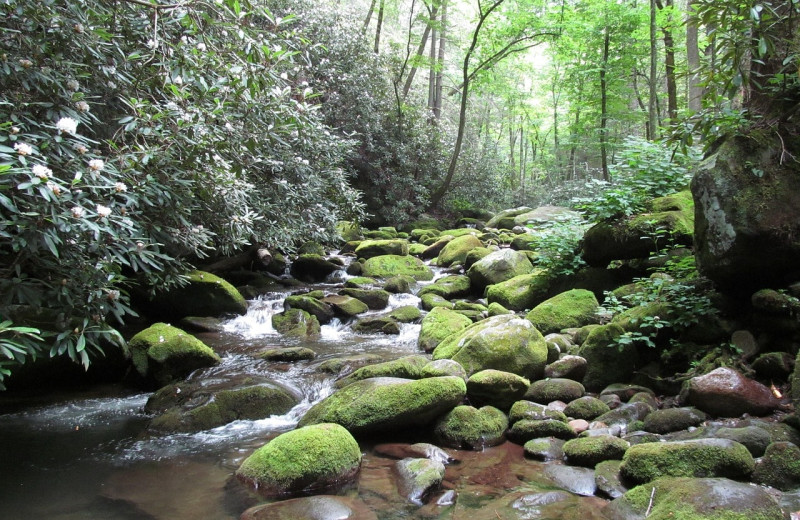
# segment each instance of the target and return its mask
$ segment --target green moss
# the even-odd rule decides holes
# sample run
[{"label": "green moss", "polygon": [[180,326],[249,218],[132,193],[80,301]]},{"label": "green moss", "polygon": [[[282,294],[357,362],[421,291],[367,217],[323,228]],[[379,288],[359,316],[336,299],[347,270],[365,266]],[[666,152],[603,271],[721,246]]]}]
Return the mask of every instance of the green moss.
[{"label": "green moss", "polygon": [[404,256],[409,254],[409,245],[406,240],[398,239],[391,239],[389,240],[366,240],[362,242],[356,247],[355,251],[356,257],[368,259],[376,256],[389,255],[395,255]]},{"label": "green moss", "polygon": [[351,478],[358,472],[361,460],[361,451],[355,439],[341,426],[333,424],[318,424],[284,433],[257,450],[244,461],[236,472],[237,477],[270,494],[282,494],[321,489]]},{"label": "green moss", "polygon": [[399,307],[391,311],[388,315],[391,318],[401,323],[410,323],[419,320],[421,317],[421,313],[418,307],[414,305],[408,305]]},{"label": "green moss", "polygon": [[454,303],[451,302],[443,297],[436,294],[428,293],[421,296],[421,304],[422,308],[429,311],[439,307],[450,309],[454,309]]},{"label": "green moss", "polygon": [[551,280],[544,270],[538,269],[532,273],[520,275],[499,283],[487,286],[486,295],[488,303],[498,303],[509,310],[518,311],[530,309],[545,299],[550,288]]},{"label": "green moss", "polygon": [[514,312],[506,308],[498,302],[491,302],[488,306],[488,315],[491,316],[505,315],[510,314],[514,314]]},{"label": "green moss", "polygon": [[609,435],[598,435],[596,436],[585,437],[569,440],[564,444],[563,449],[568,463],[582,466],[593,467],[602,461],[611,460],[621,460],[629,447],[629,443],[621,438]]},{"label": "green moss", "polygon": [[415,257],[410,256],[388,255],[383,255],[367,259],[363,267],[363,275],[368,277],[387,278],[398,275],[407,275],[419,281],[431,280],[433,277],[433,273],[422,261]]},{"label": "green moss", "polygon": [[427,352],[431,352],[447,337],[466,328],[473,323],[470,319],[458,313],[444,307],[435,307],[423,318],[418,343],[420,348]]},{"label": "green moss", "polygon": [[375,285],[377,282],[374,278],[359,276],[348,279],[345,283],[345,287],[359,289],[368,288]]},{"label": "green moss", "polygon": [[187,274],[187,284],[179,287],[174,287],[165,292],[158,294],[153,304],[162,315],[177,319],[186,316],[219,316],[227,314],[233,314],[244,315],[247,310],[247,302],[238,290],[222,278],[204,271],[194,271]]},{"label": "green moss", "polygon": [[530,420],[532,421],[554,419],[566,423],[568,420],[566,415],[561,411],[550,409],[543,405],[526,400],[519,400],[513,404],[509,412],[509,419],[512,424],[522,420]]},{"label": "green moss", "polygon": [[439,254],[436,263],[440,266],[449,266],[456,263],[463,264],[470,250],[483,246],[483,243],[473,234],[474,230],[464,229],[458,231],[460,235],[456,235],[450,232],[445,232],[445,234],[451,234],[456,237],[445,245]]},{"label": "green moss", "polygon": [[320,324],[316,317],[301,309],[290,309],[282,313],[276,314],[272,316],[272,323],[275,330],[284,335],[298,337],[303,337],[311,335],[318,335],[321,329]]},{"label": "green moss", "polygon": [[690,190],[683,190],[683,191],[673,194],[653,199],[649,203],[650,209],[655,212],[674,211],[681,211],[688,214],[694,214],[694,201]]},{"label": "green moss", "polygon": [[438,295],[446,299],[451,299],[468,296],[470,293],[470,281],[468,277],[464,275],[451,275],[440,278],[434,283],[426,286],[421,289],[417,295],[421,297],[427,294],[433,294]]},{"label": "green moss", "polygon": [[544,334],[556,332],[566,328],[574,328],[581,327],[596,321],[597,317],[596,313],[599,307],[599,303],[592,292],[584,289],[574,289],[555,296],[538,305],[525,316],[530,321]]},{"label": "green moss", "polygon": [[585,392],[584,386],[580,383],[571,379],[561,378],[550,378],[536,381],[532,384],[525,395],[525,399],[543,404],[547,404],[555,401],[570,402],[583,396]]},{"label": "green moss", "polygon": [[471,406],[457,406],[438,421],[434,429],[435,434],[440,443],[446,446],[454,448],[481,449],[501,443],[504,439],[504,433],[508,426],[508,420],[505,414],[497,408],[487,406],[477,409]]},{"label": "green moss", "polygon": [[430,362],[425,356],[419,355],[412,355],[393,360],[362,367],[346,377],[336,382],[336,387],[340,388],[361,380],[377,377],[392,377],[410,379],[420,379],[422,376],[422,368]]},{"label": "green moss", "polygon": [[375,289],[348,288],[341,290],[341,294],[355,298],[361,301],[367,305],[369,309],[374,310],[384,309],[388,305],[390,294],[388,291]]},{"label": "green moss", "polygon": [[269,361],[289,362],[314,359],[316,357],[316,353],[311,349],[303,347],[290,347],[286,348],[277,348],[264,350],[257,353],[256,357]]},{"label": "green moss", "polygon": [[322,303],[330,305],[334,309],[334,313],[339,316],[346,319],[365,312],[369,310],[367,304],[353,297],[345,295],[332,295],[321,299]]},{"label": "green moss", "polygon": [[599,399],[591,396],[583,396],[568,403],[563,412],[568,416],[577,419],[582,419],[590,421],[611,410],[608,405]]},{"label": "green moss", "polygon": [[509,439],[518,444],[523,444],[532,439],[546,437],[553,437],[565,440],[571,439],[575,437],[575,431],[565,422],[553,419],[541,420],[532,420],[524,419],[514,423],[507,433]]},{"label": "green moss", "polygon": [[635,346],[631,344],[626,345],[621,348],[617,345],[615,340],[624,333],[623,329],[614,323],[593,328],[579,349],[577,354],[587,360],[587,372],[583,380],[584,385],[588,391],[600,391],[609,384],[627,382],[631,377],[638,361],[638,356]]},{"label": "green moss", "polygon": [[401,293],[409,293],[412,287],[416,282],[413,277],[406,275],[399,275],[397,276],[392,276],[387,279],[384,284],[384,289],[389,292],[398,294]]},{"label": "green moss", "polygon": [[800,484],[800,447],[788,442],[776,442],[769,445],[763,457],[756,466],[752,480],[757,483],[767,485],[785,491],[796,489]]},{"label": "green moss", "polygon": [[529,380],[519,375],[492,369],[488,369],[473,374],[467,381],[467,393],[471,402],[490,405],[506,411],[524,395],[530,384]]},{"label": "green moss", "polygon": [[185,377],[195,369],[214,365],[220,362],[220,358],[213,350],[198,339],[180,329],[164,323],[157,323],[135,335],[128,343],[132,356],[134,366],[141,376],[149,379],[153,379],[163,386],[173,380]]},{"label": "green moss", "polygon": [[327,304],[312,296],[306,295],[292,295],[285,298],[284,303],[284,307],[287,311],[293,309],[300,309],[305,311],[313,316],[322,324],[328,323],[334,316],[333,308]]}]

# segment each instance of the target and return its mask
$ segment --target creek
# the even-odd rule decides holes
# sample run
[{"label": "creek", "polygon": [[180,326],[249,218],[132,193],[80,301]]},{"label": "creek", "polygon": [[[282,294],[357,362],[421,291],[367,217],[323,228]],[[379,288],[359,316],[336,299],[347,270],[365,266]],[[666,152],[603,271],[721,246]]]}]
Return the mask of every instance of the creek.
[{"label": "creek", "polygon": [[[337,320],[323,326],[319,337],[299,339],[283,337],[273,330],[270,317],[282,310],[287,291],[270,293],[253,300],[246,315],[225,322],[223,331],[196,335],[221,355],[223,361],[216,367],[195,372],[191,377],[212,385],[214,380],[240,378],[255,375],[269,378],[302,396],[302,402],[286,414],[253,421],[238,421],[200,433],[163,435],[147,432],[149,417],[143,410],[149,394],[114,385],[37,398],[35,403],[0,414],[0,503],[6,520],[41,518],[53,520],[99,519],[116,520],[236,520],[246,508],[265,501],[239,483],[232,475],[244,458],[271,438],[293,428],[306,410],[333,391],[334,376],[318,370],[320,363],[333,358],[356,354],[371,354],[379,362],[419,352],[417,342],[420,324],[403,324],[400,335],[357,334]],[[490,502],[522,484],[549,489],[583,485],[579,476],[567,475],[559,486],[544,470],[544,464],[525,460],[520,446],[508,443],[479,452],[453,452],[459,462],[448,467],[444,490],[421,509],[399,494],[392,472],[394,459],[383,455],[386,451],[361,443],[365,456],[357,486],[343,493],[361,500],[381,519],[410,518],[458,518],[454,496],[476,513],[488,507],[486,516],[492,518]],[[252,354],[267,347],[307,346],[318,354],[314,360],[282,364],[255,359]],[[414,294],[392,295],[388,309],[420,302]],[[580,495],[592,495],[591,484],[588,489],[572,489]],[[334,290],[340,283],[308,287]]]}]

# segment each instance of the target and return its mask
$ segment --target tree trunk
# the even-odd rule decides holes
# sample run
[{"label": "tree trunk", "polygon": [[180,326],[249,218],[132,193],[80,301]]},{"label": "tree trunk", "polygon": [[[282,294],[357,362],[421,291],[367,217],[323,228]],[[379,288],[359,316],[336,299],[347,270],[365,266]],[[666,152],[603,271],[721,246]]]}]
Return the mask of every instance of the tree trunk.
[{"label": "tree trunk", "polygon": [[606,25],[604,37],[602,65],[600,71],[601,109],[600,134],[599,137],[600,141],[601,163],[602,175],[604,180],[610,181],[607,152],[607,121],[608,117],[607,110],[607,90],[606,69],[608,64],[610,40],[610,28]]},{"label": "tree trunk", "polygon": [[[665,49],[665,65],[668,102],[667,115],[673,124],[677,121],[678,115],[677,90],[675,74],[676,67],[675,56],[675,46],[673,34],[668,23],[662,30]],[[665,4],[670,10],[673,6],[673,0],[666,0],[664,5],[661,0],[657,0],[657,4],[659,9],[663,10]],[[671,20],[671,12],[670,14],[670,22]]]},{"label": "tree trunk", "polygon": [[366,33],[367,30],[371,20],[374,10],[376,2],[376,0],[372,0],[369,9],[368,13],[363,24],[362,33]]},{"label": "tree trunk", "polygon": [[[438,6],[434,6],[432,10],[429,11],[430,16],[425,28],[415,56],[415,62],[422,57],[431,31],[431,25],[435,19],[438,11]],[[403,98],[406,98],[410,90],[418,67],[415,64],[410,71],[403,88]]]},{"label": "tree trunk", "polygon": [[374,53],[379,54],[381,34],[383,23],[385,0],[380,0],[378,15],[376,33],[374,47]]},{"label": "tree trunk", "polygon": [[649,88],[648,111],[648,131],[650,140],[657,139],[658,120],[657,99],[657,86],[656,82],[657,70],[657,52],[656,23],[656,0],[650,0],[650,25],[649,29],[650,47],[650,67]]},{"label": "tree trunk", "polygon": [[[429,62],[430,72],[428,80],[428,100],[427,105],[429,110],[433,111],[435,103],[436,66],[438,35],[438,30],[434,27],[432,31],[431,42],[429,54]],[[435,15],[431,19],[435,26],[436,19]]]},{"label": "tree trunk", "polygon": [[441,27],[439,33],[439,44],[435,79],[434,98],[434,105],[433,110],[435,119],[439,120],[441,116],[442,102],[443,76],[445,53],[446,30],[447,16],[447,5],[446,0],[442,2],[441,21]]},{"label": "tree trunk", "polygon": [[696,20],[694,18],[694,11],[693,2],[696,0],[688,0],[687,9],[686,32],[686,44],[688,75],[688,107],[691,112],[699,112],[702,107],[702,102],[703,90],[700,84],[700,54],[698,42],[698,28]]}]

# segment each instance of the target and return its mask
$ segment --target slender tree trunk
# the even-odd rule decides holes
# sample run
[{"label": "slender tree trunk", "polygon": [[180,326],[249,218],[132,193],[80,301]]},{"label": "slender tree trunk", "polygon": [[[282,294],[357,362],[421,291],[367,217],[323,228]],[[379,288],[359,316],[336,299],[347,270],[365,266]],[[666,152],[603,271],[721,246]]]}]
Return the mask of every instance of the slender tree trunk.
[{"label": "slender tree trunk", "polygon": [[516,146],[517,130],[511,123],[509,126],[509,150],[510,154],[509,158],[510,164],[510,168],[515,171],[516,168],[516,159],[515,161]]},{"label": "slender tree trunk", "polygon": [[602,65],[600,71],[601,109],[600,134],[599,137],[600,141],[601,163],[602,175],[604,180],[610,181],[607,152],[607,121],[608,117],[607,110],[607,88],[606,71],[609,57],[610,35],[610,27],[606,26],[604,36]]},{"label": "slender tree trunk", "polygon": [[650,0],[650,28],[649,32],[650,42],[650,67],[649,88],[648,115],[649,135],[651,140],[657,139],[658,116],[657,103],[657,86],[656,82],[657,70],[657,50],[656,27],[656,0]]},{"label": "slender tree trunk", "polygon": [[702,102],[703,90],[700,84],[700,54],[698,42],[698,27],[694,15],[693,0],[688,0],[687,11],[688,17],[686,23],[686,44],[688,75],[688,107],[691,112],[699,112],[702,108]]},{"label": "slender tree trunk", "polygon": [[437,55],[438,35],[438,31],[435,26],[436,21],[436,17],[432,16],[431,21],[435,24],[432,33],[429,55],[430,71],[428,89],[428,100],[427,105],[432,114],[435,104],[436,67],[437,63],[436,61]]},{"label": "slender tree trunk", "polygon": [[383,23],[384,14],[385,0],[380,0],[378,15],[376,33],[374,47],[374,52],[378,55],[380,48],[380,41]]},{"label": "slender tree trunk", "polygon": [[441,11],[441,27],[439,33],[439,44],[437,60],[437,65],[435,79],[434,104],[433,110],[435,119],[439,120],[441,116],[442,104],[443,78],[445,51],[446,34],[447,12],[447,4],[446,0],[442,2]]},{"label": "slender tree trunk", "polygon": [[662,28],[665,50],[665,66],[668,104],[667,111],[668,117],[673,124],[677,121],[678,113],[676,75],[675,45],[673,34],[670,25],[672,18],[671,8],[673,7],[673,0],[664,0],[664,4],[661,0],[657,0],[657,5],[660,10],[664,10],[665,6],[670,9],[670,22]]},{"label": "slender tree trunk", "polygon": [[432,22],[435,20],[439,6],[434,6],[429,12],[430,16],[423,33],[415,57],[415,63],[410,71],[403,88],[403,98],[406,98],[410,90],[418,67],[417,67],[416,62],[422,57],[430,35]]},{"label": "slender tree trunk", "polygon": [[376,2],[376,0],[372,0],[369,9],[368,13],[363,24],[362,32],[366,33],[367,30],[371,20],[374,10]]}]

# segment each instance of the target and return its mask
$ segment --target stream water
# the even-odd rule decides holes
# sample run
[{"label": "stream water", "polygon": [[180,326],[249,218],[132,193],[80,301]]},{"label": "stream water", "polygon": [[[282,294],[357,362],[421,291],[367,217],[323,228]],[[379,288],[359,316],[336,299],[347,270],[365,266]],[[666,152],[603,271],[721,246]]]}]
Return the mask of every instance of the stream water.
[{"label": "stream water", "polygon": [[[302,402],[284,415],[252,421],[237,421],[215,429],[189,434],[158,435],[147,432],[148,416],[142,411],[149,395],[118,386],[99,387],[86,392],[49,396],[36,405],[0,415],[0,516],[7,520],[42,518],[53,520],[99,519],[225,520],[238,518],[245,509],[262,501],[231,476],[244,458],[271,438],[294,427],[306,409],[333,391],[333,376],[317,369],[320,363],[332,358],[356,354],[372,354],[378,362],[418,352],[419,325],[404,325],[399,336],[354,334],[347,325],[335,321],[323,326],[321,336],[311,339],[286,338],[272,330],[271,315],[282,310],[285,293],[271,293],[251,302],[247,315],[225,322],[223,332],[198,334],[199,338],[218,352],[223,360],[218,366],[192,374],[206,382],[252,375],[265,376],[302,396]],[[481,453],[460,452],[461,463],[448,468],[448,488],[457,489],[466,480],[481,491],[469,491],[483,497],[502,496],[507,488],[543,480],[540,464],[525,461],[519,446],[508,443]],[[373,446],[361,446],[366,453],[358,486],[347,493],[362,500],[381,518],[418,518],[419,508],[398,494],[391,472],[393,460],[376,454]],[[274,346],[305,346],[317,352],[317,359],[289,364],[257,360],[250,354]],[[458,518],[458,513],[443,514],[452,504],[452,490],[442,494],[424,516],[431,518]],[[412,294],[392,295],[389,308],[418,304],[419,299]]]}]

